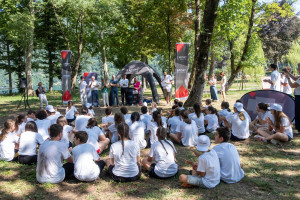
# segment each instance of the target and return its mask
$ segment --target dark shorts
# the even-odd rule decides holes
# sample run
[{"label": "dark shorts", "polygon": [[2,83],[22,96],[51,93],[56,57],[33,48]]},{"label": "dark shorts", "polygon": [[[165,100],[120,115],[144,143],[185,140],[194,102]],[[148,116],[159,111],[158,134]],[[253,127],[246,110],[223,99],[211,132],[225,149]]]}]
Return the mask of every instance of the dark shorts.
[{"label": "dark shorts", "polygon": [[73,119],[67,119],[67,122],[71,123],[72,122],[76,120],[76,116],[75,115]]},{"label": "dark shorts", "polygon": [[30,156],[28,155],[19,155],[18,158],[19,163],[24,164],[32,165],[33,164],[37,163],[37,155]]},{"label": "dark shorts", "polygon": [[184,147],[185,147],[182,142],[182,140],[180,140],[180,145]]},{"label": "dark shorts", "polygon": [[137,163],[139,171],[139,172],[136,176],[132,177],[125,177],[117,176],[113,174],[113,170],[114,166],[112,165],[111,164],[108,168],[108,172],[112,179],[117,182],[130,182],[135,181],[140,179],[141,173],[141,166]]},{"label": "dark shorts", "polygon": [[288,138],[288,142],[292,140],[292,138],[288,135],[287,134]]},{"label": "dark shorts", "polygon": [[[153,178],[162,179],[167,179],[172,177],[174,176],[168,177],[161,177],[156,174],[154,170],[156,165],[156,163],[152,163],[150,167],[149,176]],[[176,175],[175,173],[174,177]]]},{"label": "dark shorts", "polygon": [[243,141],[246,139],[241,139],[235,136],[231,133],[231,135],[230,140],[233,141]]}]

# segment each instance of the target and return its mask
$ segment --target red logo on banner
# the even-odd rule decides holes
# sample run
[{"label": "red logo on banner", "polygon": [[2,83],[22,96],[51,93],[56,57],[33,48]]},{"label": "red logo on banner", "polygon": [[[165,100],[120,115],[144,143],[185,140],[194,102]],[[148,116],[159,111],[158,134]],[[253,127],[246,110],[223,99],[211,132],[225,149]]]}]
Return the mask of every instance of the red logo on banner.
[{"label": "red logo on banner", "polygon": [[189,96],[188,95],[188,90],[183,86],[182,86],[176,91],[175,96],[177,98],[181,98]]},{"label": "red logo on banner", "polygon": [[69,90],[66,90],[64,94],[63,95],[63,101],[68,101],[72,100],[71,94],[70,94]]},{"label": "red logo on banner", "polygon": [[87,72],[86,72],[82,75],[85,77],[87,77],[89,73]]},{"label": "red logo on banner", "polygon": [[184,46],[184,44],[176,44],[176,48],[177,52],[180,52]]},{"label": "red logo on banner", "polygon": [[62,51],[61,54],[62,58],[65,59],[68,53],[68,51]]},{"label": "red logo on banner", "polygon": [[250,92],[249,95],[253,98],[256,94],[256,92]]}]

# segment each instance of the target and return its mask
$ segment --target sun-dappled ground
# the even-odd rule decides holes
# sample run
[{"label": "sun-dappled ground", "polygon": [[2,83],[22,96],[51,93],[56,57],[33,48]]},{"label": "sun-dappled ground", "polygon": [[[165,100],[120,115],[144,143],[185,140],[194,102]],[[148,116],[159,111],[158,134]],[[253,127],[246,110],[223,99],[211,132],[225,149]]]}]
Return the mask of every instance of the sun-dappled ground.
[{"label": "sun-dappled ground", "polygon": [[[179,172],[176,177],[166,180],[160,180],[149,178],[147,173],[144,169],[140,180],[132,183],[115,183],[109,177],[105,168],[101,174],[99,179],[93,182],[89,183],[78,182],[74,180],[65,181],[59,184],[40,184],[36,181],[35,174],[36,165],[30,166],[0,161],[0,199],[112,199],[217,199],[300,199],[300,135],[295,135],[293,140],[286,144],[275,145],[254,141],[253,137],[243,142],[234,142],[239,152],[242,166],[245,172],[245,177],[241,182],[234,184],[226,184],[222,182],[214,189],[186,188],[182,188],[178,180],[178,176],[183,173],[187,174],[190,168],[187,164],[183,162],[184,158],[192,159],[196,161],[196,157],[191,153],[190,149],[175,145],[177,149],[178,153],[176,157],[179,167]],[[0,127],[3,127],[3,122],[8,118],[13,118],[17,115],[27,113],[24,109],[16,110],[21,95],[10,96],[0,96]],[[57,93],[47,94],[49,104],[56,106],[61,113],[64,113],[65,106],[61,105],[61,95]],[[248,91],[235,91],[229,92],[227,98],[232,106],[235,101]],[[39,108],[39,102],[37,97],[30,97],[30,105],[35,110]],[[104,108],[95,108],[96,117],[99,122],[104,114]],[[165,106],[165,101],[161,99],[161,104],[159,107],[163,109],[164,115],[170,107]],[[141,158],[146,157],[150,149],[145,149],[141,151]],[[139,111],[140,107],[136,106],[128,107],[130,112]],[[78,93],[74,99],[77,108],[80,108]],[[105,150],[101,156],[102,159],[108,158],[108,150]],[[218,110],[220,107],[220,102],[214,102],[213,104]],[[214,135],[209,135],[212,140],[212,146],[216,145],[214,142]],[[145,96],[150,97],[150,91],[146,91]],[[113,113],[118,112],[119,108],[113,108]],[[206,93],[204,99],[209,96]],[[162,97],[160,89],[158,91]]]}]

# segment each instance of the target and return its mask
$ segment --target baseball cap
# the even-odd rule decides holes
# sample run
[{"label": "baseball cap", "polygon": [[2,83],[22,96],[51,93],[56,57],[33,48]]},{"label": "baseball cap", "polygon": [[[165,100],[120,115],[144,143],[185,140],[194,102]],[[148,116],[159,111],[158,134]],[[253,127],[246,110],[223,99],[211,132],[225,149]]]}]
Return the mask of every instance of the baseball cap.
[{"label": "baseball cap", "polygon": [[271,109],[278,111],[282,111],[282,106],[278,104],[273,104],[270,106],[270,110],[273,110]]},{"label": "baseball cap", "polygon": [[198,137],[197,142],[197,150],[200,151],[208,151],[208,150],[210,146],[210,141],[209,137],[205,135],[202,135]]},{"label": "baseball cap", "polygon": [[243,105],[242,103],[238,102],[234,104],[234,107],[240,112],[244,112]]},{"label": "baseball cap", "polygon": [[52,113],[52,112],[56,112],[52,105],[48,105],[47,107],[46,105],[46,110]]},{"label": "baseball cap", "polygon": [[145,102],[143,102],[143,106],[146,106],[147,108],[147,103]]}]

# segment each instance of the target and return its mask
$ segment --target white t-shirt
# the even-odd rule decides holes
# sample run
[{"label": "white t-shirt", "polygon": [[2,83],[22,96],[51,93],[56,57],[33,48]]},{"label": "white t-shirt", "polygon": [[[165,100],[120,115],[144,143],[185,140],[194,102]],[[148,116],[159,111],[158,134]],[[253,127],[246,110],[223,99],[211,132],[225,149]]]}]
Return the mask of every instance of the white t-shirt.
[{"label": "white t-shirt", "polygon": [[281,81],[280,83],[281,78],[280,73],[276,70],[274,70],[271,74],[271,83],[272,81],[273,85],[271,85],[270,89],[273,90],[280,91]]},{"label": "white t-shirt", "polygon": [[128,79],[124,79],[122,78],[119,83],[122,89],[123,88],[127,88],[128,87],[128,83],[129,83]]},{"label": "white t-shirt", "polygon": [[140,154],[140,150],[139,147],[137,143],[131,140],[127,140],[125,141],[124,142],[124,154],[122,155],[123,150],[122,145],[122,141],[119,141],[111,145],[109,156],[109,158],[114,158],[114,166],[113,171],[112,171],[115,176],[128,177],[132,177],[136,176],[139,172],[139,169],[137,163],[137,156],[141,155]]},{"label": "white t-shirt", "polygon": [[71,156],[67,148],[62,142],[58,141],[54,141],[46,140],[40,147],[39,149],[37,165],[36,174],[37,181],[40,183],[58,183],[63,181],[65,177],[65,171],[63,167],[62,160],[65,159],[69,158]]},{"label": "white t-shirt", "polygon": [[215,78],[211,78],[209,81],[209,83],[212,85],[210,86],[215,86],[217,82]]},{"label": "white t-shirt", "polygon": [[112,143],[114,143],[118,141],[118,135],[117,128],[116,128],[114,123],[112,124],[108,127],[109,131],[112,133],[111,142]]},{"label": "white t-shirt", "polygon": [[[224,109],[218,112],[219,117],[224,117],[222,116],[226,117],[233,114],[233,113],[228,111],[227,109]],[[224,121],[222,120],[221,124],[224,126]]]},{"label": "white t-shirt", "polygon": [[157,141],[158,141],[158,139],[156,135],[156,134],[158,127],[157,123],[155,122],[150,121],[146,126],[147,126],[147,130],[151,131],[150,140],[151,145]]},{"label": "white t-shirt", "polygon": [[[91,88],[91,90],[96,91],[98,90],[99,86],[99,83],[96,79],[93,83],[92,81],[90,86]],[[98,84],[98,87],[95,86],[97,86]]]},{"label": "white t-shirt", "polygon": [[217,154],[219,159],[220,165],[221,180],[222,180],[227,183],[235,183],[240,181],[244,176],[244,172],[242,168],[241,168],[239,156],[238,152],[235,146],[232,144],[225,142],[220,144],[213,147],[213,150],[215,150]]},{"label": "white t-shirt", "polygon": [[194,146],[197,144],[198,130],[198,129],[194,120],[191,120],[191,124],[188,124],[183,121],[176,127],[176,132],[180,132],[182,137],[181,140],[182,144],[185,146],[193,147]]},{"label": "white t-shirt", "polygon": [[104,116],[106,117],[102,117],[102,124],[105,124],[114,123],[114,116]]},{"label": "white t-shirt", "polygon": [[37,119],[35,122],[37,126],[38,130],[38,133],[42,136],[44,141],[48,138],[49,138],[49,133],[48,129],[49,129],[51,125],[51,121],[47,119],[41,120]]},{"label": "white t-shirt", "polygon": [[75,123],[75,129],[79,131],[84,131],[87,125],[88,121],[91,117],[87,115],[80,115],[76,118]]},{"label": "white t-shirt", "polygon": [[47,117],[47,120],[50,120],[51,124],[52,126],[52,124],[56,124],[56,123],[58,116],[54,115],[51,115]]},{"label": "white t-shirt", "polygon": [[300,76],[296,81],[296,82],[299,86],[298,87],[294,89],[294,94],[296,95],[300,95]]},{"label": "white t-shirt", "polygon": [[[261,118],[261,119],[265,121],[267,117],[271,119],[273,116],[270,111],[266,111],[265,113],[259,112],[258,114]],[[261,126],[268,127],[268,123],[263,124],[265,125],[261,125]],[[258,116],[255,118],[258,119]]]},{"label": "white t-shirt", "polygon": [[68,149],[69,146],[69,141],[70,143],[69,138],[69,133],[72,131],[73,127],[68,125],[65,125],[63,128],[63,136],[61,140],[61,142],[65,144]]},{"label": "white t-shirt", "polygon": [[68,106],[66,109],[66,116],[65,114],[66,119],[74,119],[75,115],[75,112],[77,112],[77,110],[73,105],[70,110],[69,108],[68,110]]},{"label": "white t-shirt", "polygon": [[20,135],[19,142],[19,149],[18,154],[20,155],[33,156],[37,154],[36,150],[37,144],[39,144],[41,145],[44,141],[41,135],[35,132],[30,131],[26,131]]},{"label": "white t-shirt", "polygon": [[207,128],[206,126],[207,131],[212,132],[217,131],[215,130],[219,127],[218,123],[218,119],[217,115],[213,114],[208,114],[204,116],[204,120],[207,120]]},{"label": "white t-shirt", "polygon": [[225,86],[227,82],[226,76],[224,75],[221,80],[221,89],[224,90],[225,88]]},{"label": "white t-shirt", "polygon": [[124,115],[124,118],[125,122],[128,126],[132,124],[131,118],[131,114],[128,114]]},{"label": "white t-shirt", "polygon": [[152,119],[152,115],[146,114],[141,114],[140,117],[141,122],[142,120],[147,126],[148,122],[149,124]]},{"label": "white t-shirt", "polygon": [[86,128],[85,131],[86,131],[88,135],[88,139],[87,143],[92,145],[96,151],[100,148],[99,147],[98,139],[100,135],[103,135],[103,133],[99,127],[95,126],[91,128]]},{"label": "white t-shirt", "polygon": [[[285,127],[284,135],[285,134],[289,136],[289,137],[293,138],[293,131],[291,126],[290,123],[289,119],[285,117],[282,117],[281,120],[281,125],[279,125]],[[275,120],[273,115],[271,118],[270,118],[273,123],[274,124],[275,124]]]},{"label": "white t-shirt", "polygon": [[208,188],[213,188],[220,183],[220,165],[218,156],[215,150],[212,149],[208,152],[206,152],[199,156],[199,161],[197,169],[197,171],[206,173],[204,177],[202,178],[203,182],[204,185]]},{"label": "white t-shirt", "polygon": [[[172,142],[168,140],[169,144],[164,141],[162,141],[161,140],[162,144],[160,142],[158,141],[154,143],[151,147],[149,154],[149,156],[155,159],[156,163],[154,170],[155,174],[156,174],[160,177],[170,177],[176,174],[178,170],[178,166],[175,161],[175,153],[177,153],[175,148]],[[162,145],[164,145],[165,149],[164,149]],[[169,145],[170,143],[172,147]],[[167,150],[168,154],[166,152]]]},{"label": "white t-shirt", "polygon": [[80,144],[73,148],[72,150],[74,161],[74,175],[78,180],[83,181],[92,181],[96,180],[99,176],[100,172],[100,170],[98,166],[94,161],[99,159],[100,158],[93,146],[90,144],[86,143],[84,144]]},{"label": "white t-shirt", "polygon": [[[0,141],[0,160],[10,161],[13,160],[15,154],[14,150],[15,148],[15,144],[18,143],[19,137],[13,132],[8,132],[5,139],[2,141]],[[2,134],[1,132],[0,134]]]},{"label": "white t-shirt", "polygon": [[181,120],[179,116],[174,116],[168,120],[168,125],[170,128],[170,133],[172,133],[177,134],[176,129],[177,125],[180,124]]},{"label": "white t-shirt", "polygon": [[243,112],[245,116],[248,120],[250,123],[252,121],[250,116],[246,110]]},{"label": "white t-shirt", "polygon": [[26,123],[28,122],[24,123],[26,122],[22,122],[19,126],[17,134],[20,135],[25,129]]},{"label": "white t-shirt", "polygon": [[238,113],[233,113],[235,114],[226,117],[227,121],[231,124],[232,134],[240,139],[247,139],[249,136],[249,121],[245,115],[245,120],[243,120],[243,121],[239,118]]},{"label": "white t-shirt", "polygon": [[26,123],[30,121],[36,121],[34,119],[27,117],[27,119]]},{"label": "white t-shirt", "polygon": [[166,75],[165,81],[163,76],[162,80],[163,80],[161,84],[162,84],[163,89],[166,89],[169,93],[171,90],[172,86],[171,81],[173,80],[172,76],[168,75]]},{"label": "white t-shirt", "polygon": [[203,133],[205,132],[204,120],[204,116],[203,113],[200,113],[200,117],[198,118],[196,114],[197,113],[193,113],[189,115],[189,119],[195,121],[198,131],[198,133],[202,134]]},{"label": "white t-shirt", "polygon": [[292,94],[292,89],[289,84],[288,81],[287,77],[284,77],[283,82],[283,83],[287,83],[287,86],[283,86],[283,92],[287,94]]},{"label": "white t-shirt", "polygon": [[90,117],[94,117],[95,113],[93,109],[88,109],[88,114],[93,115]]},{"label": "white t-shirt", "polygon": [[81,81],[79,81],[78,84],[79,84],[80,92],[82,92],[83,88],[84,90],[87,85],[86,81],[82,81],[82,83],[80,84]]},{"label": "white t-shirt", "polygon": [[133,123],[129,126],[129,133],[130,139],[134,141],[139,145],[140,149],[144,149],[147,145],[147,143],[145,139],[145,133],[146,125],[141,121],[137,121]]}]

